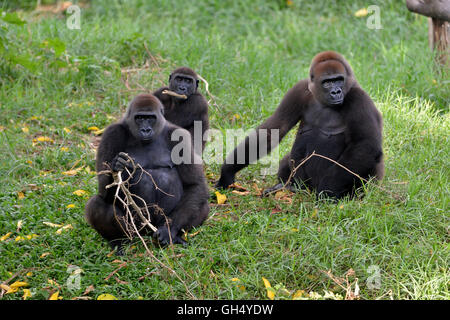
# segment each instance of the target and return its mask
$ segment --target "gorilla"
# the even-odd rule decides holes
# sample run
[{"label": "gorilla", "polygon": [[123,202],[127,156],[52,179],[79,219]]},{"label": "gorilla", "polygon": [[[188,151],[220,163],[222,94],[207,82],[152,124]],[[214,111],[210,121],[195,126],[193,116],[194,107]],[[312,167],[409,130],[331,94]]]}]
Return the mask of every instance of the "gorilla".
[{"label": "gorilla", "polygon": [[[180,130],[184,135],[186,141],[191,145],[191,138],[187,131],[166,121],[162,114],[163,107],[160,101],[154,96],[150,94],[140,94],[132,100],[122,120],[107,127],[97,150],[96,169],[98,173],[98,195],[93,196],[88,202],[85,209],[87,221],[100,235],[108,241],[113,248],[118,247],[120,253],[125,235],[124,214],[124,206],[118,201],[114,202],[116,188],[105,188],[113,182],[112,175],[100,173],[108,168],[114,172],[121,172],[123,181],[130,178],[128,185],[130,192],[144,199],[149,209],[151,224],[158,229],[153,234],[158,240],[160,244],[165,245],[171,242],[185,244],[181,237],[182,229],[186,230],[200,225],[207,218],[209,211],[209,192],[203,170],[203,166],[191,147],[191,163],[181,163],[177,165],[172,161],[171,152],[176,142],[170,140],[174,130]],[[131,162],[127,155],[139,166],[131,177],[128,173],[134,170],[130,167]],[[124,199],[125,195],[119,192],[120,197]]]},{"label": "gorilla", "polygon": [[[204,97],[198,90],[199,78],[195,71],[187,67],[180,67],[173,71],[169,77],[169,86],[162,87],[153,93],[164,105],[164,115],[167,120],[189,131],[193,140],[198,139],[198,144],[194,143],[194,147],[197,154],[201,154],[205,147],[205,142],[203,139],[203,135],[208,128],[209,130],[208,103]],[[186,99],[169,95],[164,93],[165,90],[169,90],[181,95],[186,96]],[[201,121],[201,137],[199,136],[200,131],[194,130],[194,121]],[[200,140],[202,144],[202,149],[200,149]]]},{"label": "gorilla", "polygon": [[[280,183],[266,191],[266,193],[280,189],[289,181],[289,187],[309,188],[329,198],[339,199],[347,195],[353,196],[355,190],[363,184],[358,177],[327,159],[314,156],[297,168],[300,163],[314,152],[331,159],[365,179],[374,178],[380,180],[384,177],[384,164],[382,148],[382,117],[369,96],[358,84],[350,66],[343,56],[332,51],[318,53],[312,60],[308,79],[301,80],[288,91],[273,115],[256,128],[256,133],[265,128],[268,132],[267,139],[261,146],[259,133],[256,137],[257,141],[255,159],[268,154],[274,146],[270,145],[271,137],[271,129],[278,129],[279,137],[277,143],[300,121],[300,124],[291,151],[280,161],[278,175]],[[236,149],[230,153],[221,168],[221,175],[216,187],[225,188],[234,182],[236,173],[249,164],[249,151],[252,146],[248,136]],[[237,164],[238,150],[245,150],[245,160]]]}]

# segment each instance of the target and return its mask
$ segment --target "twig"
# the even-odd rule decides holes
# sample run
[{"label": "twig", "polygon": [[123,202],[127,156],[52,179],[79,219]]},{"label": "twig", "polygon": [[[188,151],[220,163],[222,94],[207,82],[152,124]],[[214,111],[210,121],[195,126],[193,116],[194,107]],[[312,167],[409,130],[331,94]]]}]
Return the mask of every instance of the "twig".
[{"label": "twig", "polygon": [[183,95],[178,94],[175,92],[168,90],[164,90],[163,89],[162,94],[165,94],[179,98],[187,100],[187,96],[183,94]]},{"label": "twig", "polygon": [[[285,183],[284,183],[282,188],[268,192],[267,195],[281,190],[286,188],[295,174],[297,170],[309,160],[313,157],[319,157],[329,161],[337,165],[358,178],[362,181],[366,183],[372,182],[371,181],[364,178],[349,169],[336,161],[330,158],[317,153],[314,150],[309,156],[302,160],[302,162],[293,169]],[[394,199],[401,200],[402,200],[402,197],[383,187],[377,184],[373,184],[374,186],[383,191],[391,195]]]}]

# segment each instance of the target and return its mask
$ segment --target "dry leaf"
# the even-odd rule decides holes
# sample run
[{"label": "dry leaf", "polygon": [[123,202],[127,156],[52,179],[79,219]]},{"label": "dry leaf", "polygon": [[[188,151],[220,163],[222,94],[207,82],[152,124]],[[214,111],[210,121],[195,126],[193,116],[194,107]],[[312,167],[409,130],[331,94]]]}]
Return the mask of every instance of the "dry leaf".
[{"label": "dry leaf", "polygon": [[71,224],[67,224],[69,225],[66,225],[60,228],[56,231],[56,234],[61,234],[62,232],[63,231],[69,229],[73,229],[72,225]]},{"label": "dry leaf", "polygon": [[66,127],[63,128],[63,129],[66,133],[70,133],[72,131]]},{"label": "dry leaf", "polygon": [[24,292],[22,299],[23,297],[23,300],[26,300],[27,298],[32,296],[30,289],[23,289],[23,293]]},{"label": "dry leaf", "polygon": [[83,196],[87,194],[87,191],[79,189],[79,190],[74,191],[73,194],[79,196]]},{"label": "dry leaf", "polygon": [[357,17],[364,17],[368,15],[368,10],[365,8],[363,8],[359,10],[354,13],[354,16]]},{"label": "dry leaf", "polygon": [[17,288],[21,287],[28,286],[28,283],[23,281],[17,281],[9,285],[10,288]]},{"label": "dry leaf", "polygon": [[22,127],[21,129],[23,133],[28,134],[29,132],[29,128],[27,127]]},{"label": "dry leaf", "polygon": [[52,253],[49,252],[47,252],[43,253],[40,257],[41,258],[43,258]]},{"label": "dry leaf", "polygon": [[217,199],[217,203],[219,204],[223,204],[225,203],[227,199],[226,195],[222,194],[218,191],[216,191],[215,194]]},{"label": "dry leaf", "polygon": [[43,222],[43,224],[51,227],[61,227],[64,225],[62,224],[57,224],[49,222]]},{"label": "dry leaf", "polygon": [[101,130],[99,128],[95,126],[91,126],[90,128],[89,126],[87,130],[90,131],[96,131]]},{"label": "dry leaf", "polygon": [[25,196],[24,192],[20,191],[21,192],[17,192],[17,195],[19,200],[25,198]]},{"label": "dry leaf", "polygon": [[298,290],[292,295],[292,299],[295,300],[301,298],[305,293],[305,291],[303,290]]},{"label": "dry leaf", "polygon": [[16,232],[19,232],[21,229],[23,225],[23,220],[19,220],[17,223],[17,227]]},{"label": "dry leaf", "polygon": [[241,191],[233,190],[232,193],[234,194],[241,195],[241,196],[250,194],[250,191]]},{"label": "dry leaf", "polygon": [[9,238],[12,233],[13,232],[8,232],[8,233],[4,235],[1,237],[0,236],[0,241],[4,241]]},{"label": "dry leaf", "polygon": [[68,209],[76,208],[76,205],[74,204],[69,204],[65,207]]}]

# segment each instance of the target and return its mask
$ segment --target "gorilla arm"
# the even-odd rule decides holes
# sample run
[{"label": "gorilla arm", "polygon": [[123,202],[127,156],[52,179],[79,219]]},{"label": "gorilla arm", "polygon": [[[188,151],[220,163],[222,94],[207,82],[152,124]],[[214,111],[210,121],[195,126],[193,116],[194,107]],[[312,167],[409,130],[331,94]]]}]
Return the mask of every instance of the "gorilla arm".
[{"label": "gorilla arm", "polygon": [[[345,149],[337,161],[341,165],[365,179],[369,178],[376,175],[377,165],[380,161],[383,161],[382,156],[381,115],[368,95],[361,88],[355,87],[348,92],[345,98],[345,106],[342,111],[348,130],[346,139],[350,139]],[[354,184],[359,184],[359,178],[334,163],[325,173],[319,184],[317,192],[323,192],[329,196],[338,198],[351,190]]]},{"label": "gorilla arm", "polygon": [[[255,129],[256,133],[256,160],[268,154],[298,122],[302,118],[303,111],[311,96],[307,86],[307,80],[302,80],[289,90],[283,98],[280,104],[273,114],[259,126]],[[216,186],[220,188],[227,188],[230,184],[234,183],[236,173],[249,165],[250,159],[250,149],[249,144],[250,138],[246,137],[244,141],[239,144],[227,157],[221,169],[221,176]],[[262,129],[267,130],[266,150],[260,151],[260,136],[259,131]],[[276,145],[271,145],[272,137],[271,139],[272,129],[279,129],[278,141]],[[237,164],[238,154],[238,150],[245,153],[245,162],[241,164]]]},{"label": "gorilla arm", "polygon": [[[96,167],[97,175],[100,171],[111,169],[113,164],[113,161],[118,154],[125,149],[126,142],[128,138],[128,131],[120,124],[115,124],[108,127],[103,134],[100,144],[97,151]],[[105,187],[113,182],[112,176],[108,174],[102,174],[98,176],[98,190],[99,196],[109,203],[112,203],[114,198],[114,191],[111,189],[106,189]],[[110,169],[107,165],[111,167]]]}]

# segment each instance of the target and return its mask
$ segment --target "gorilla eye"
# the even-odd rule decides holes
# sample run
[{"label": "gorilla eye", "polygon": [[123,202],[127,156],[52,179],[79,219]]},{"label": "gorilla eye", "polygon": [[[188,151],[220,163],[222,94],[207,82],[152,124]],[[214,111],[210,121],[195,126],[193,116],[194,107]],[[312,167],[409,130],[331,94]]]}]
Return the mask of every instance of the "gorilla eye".
[{"label": "gorilla eye", "polygon": [[189,84],[193,83],[192,82],[192,79],[188,78],[186,78],[186,82]]}]

